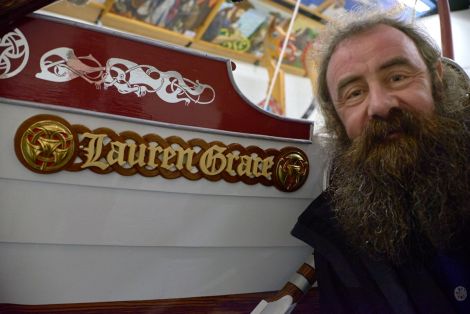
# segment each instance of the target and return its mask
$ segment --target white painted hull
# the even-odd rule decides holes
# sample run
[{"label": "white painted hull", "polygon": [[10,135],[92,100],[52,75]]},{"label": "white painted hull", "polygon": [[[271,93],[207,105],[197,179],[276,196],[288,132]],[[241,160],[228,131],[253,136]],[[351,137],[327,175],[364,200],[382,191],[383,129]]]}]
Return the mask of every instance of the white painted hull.
[{"label": "white painted hull", "polygon": [[[168,126],[157,123],[53,106],[13,102],[6,99],[0,99],[0,244],[0,303],[37,304],[66,303],[177,298],[245,293],[278,290],[311,252],[309,248],[291,236],[290,231],[298,216],[315,196],[319,194],[323,185],[323,155],[316,138],[312,143],[262,137],[251,137],[213,131],[198,131]],[[305,184],[297,192],[287,193],[258,184],[250,186],[243,183],[213,182],[203,179],[192,181],[182,178],[168,180],[161,177],[121,176],[116,173],[100,175],[87,170],[78,172],[63,171],[47,175],[34,173],[25,168],[18,160],[13,150],[13,141],[16,130],[23,121],[34,115],[44,113],[58,115],[73,124],[83,124],[92,129],[105,126],[117,132],[131,130],[141,134],[155,133],[163,137],[175,135],[185,139],[202,138],[207,142],[216,140],[226,143],[239,143],[245,147],[255,145],[263,149],[296,146],[306,152],[310,161],[310,174]]]}]

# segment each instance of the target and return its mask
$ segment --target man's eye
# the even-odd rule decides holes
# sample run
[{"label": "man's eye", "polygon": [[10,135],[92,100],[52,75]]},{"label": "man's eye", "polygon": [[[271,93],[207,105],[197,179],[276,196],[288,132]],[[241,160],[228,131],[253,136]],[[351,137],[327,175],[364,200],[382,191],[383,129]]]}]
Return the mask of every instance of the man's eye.
[{"label": "man's eye", "polygon": [[348,93],[346,98],[348,99],[352,99],[360,96],[363,94],[363,91],[358,89],[359,90],[354,90]]},{"label": "man's eye", "polygon": [[390,81],[393,82],[398,82],[402,81],[406,79],[406,76],[401,74],[395,74],[390,77]]},{"label": "man's eye", "polygon": [[357,104],[361,103],[365,93],[364,89],[358,88],[360,89],[352,89],[346,92],[340,97],[340,101],[338,102],[339,106],[344,106],[348,107],[357,105]]}]

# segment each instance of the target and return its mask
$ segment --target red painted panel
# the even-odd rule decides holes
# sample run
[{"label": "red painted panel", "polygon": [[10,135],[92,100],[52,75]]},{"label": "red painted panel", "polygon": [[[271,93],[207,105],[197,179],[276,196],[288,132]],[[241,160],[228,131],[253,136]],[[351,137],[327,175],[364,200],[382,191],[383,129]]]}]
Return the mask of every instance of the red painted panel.
[{"label": "red painted panel", "polygon": [[[243,99],[232,85],[229,75],[229,61],[204,56],[169,47],[106,32],[52,20],[29,16],[15,25],[23,33],[28,43],[30,53],[27,65],[19,74],[8,78],[0,79],[0,97],[57,105],[174,124],[245,133],[309,140],[311,123],[278,118],[266,114]],[[125,60],[139,66],[144,66],[143,70],[154,69],[152,73],[137,77],[127,74],[124,80],[116,80],[114,85],[104,88],[103,82],[97,85],[80,77],[63,82],[53,81],[37,78],[36,74],[41,72],[41,58],[50,51],[62,47],[68,52],[69,66],[76,66],[78,62],[94,68],[87,74],[96,81],[104,76],[106,65],[113,60]],[[159,95],[164,89],[161,77],[176,73],[168,71],[175,71],[190,82],[205,84],[212,87],[203,89],[203,93],[187,103],[183,101],[171,103],[163,100]],[[146,87],[147,93],[139,97],[132,88],[138,85]],[[115,68],[110,67],[113,78],[118,79],[116,69],[130,70],[119,63]],[[127,93],[120,92],[115,85],[130,82]],[[207,101],[211,99],[213,94],[211,89],[215,92],[215,100],[206,104],[197,103],[196,100]],[[142,80],[142,76],[154,81],[154,85],[150,86]],[[59,56],[51,56],[45,60],[54,61],[60,60]],[[75,55],[79,59],[70,57],[71,50]],[[12,60],[12,65],[18,64],[19,60]],[[171,85],[165,89],[171,93]],[[177,98],[183,98],[184,94],[180,93]],[[179,91],[174,85],[174,90]],[[101,73],[101,77],[96,76]]]}]

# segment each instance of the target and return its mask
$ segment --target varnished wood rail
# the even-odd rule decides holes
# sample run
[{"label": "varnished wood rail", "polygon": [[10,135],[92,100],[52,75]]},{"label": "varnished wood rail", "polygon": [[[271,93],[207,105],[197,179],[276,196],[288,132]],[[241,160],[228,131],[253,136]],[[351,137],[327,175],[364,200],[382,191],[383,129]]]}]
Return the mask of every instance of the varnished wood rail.
[{"label": "varnished wood rail", "polygon": [[[267,292],[265,293],[257,293],[202,297],[173,299],[152,300],[138,301],[127,301],[84,303],[55,304],[37,305],[0,304],[0,313],[16,314],[39,313],[51,313],[56,314],[61,313],[100,314],[104,313],[123,314],[143,314],[145,313],[158,314],[239,314],[250,313],[262,299],[269,299],[277,292]],[[293,314],[319,313],[318,294],[317,290],[312,289],[307,295],[303,297],[293,312]]]}]

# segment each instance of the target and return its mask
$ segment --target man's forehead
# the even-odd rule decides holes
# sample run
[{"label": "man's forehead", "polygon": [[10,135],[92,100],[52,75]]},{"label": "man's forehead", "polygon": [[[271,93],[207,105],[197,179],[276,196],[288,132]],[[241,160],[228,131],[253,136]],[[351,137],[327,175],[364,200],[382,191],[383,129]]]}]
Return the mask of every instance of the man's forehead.
[{"label": "man's forehead", "polygon": [[336,45],[332,52],[332,55],[342,48],[351,46],[355,46],[363,48],[365,44],[370,44],[375,42],[379,43],[384,42],[382,43],[390,44],[390,39],[392,39],[395,43],[399,42],[405,45],[409,45],[416,49],[417,49],[415,42],[406,34],[399,29],[393,26],[385,24],[378,24],[369,28],[353,33],[339,41]]},{"label": "man's forehead", "polygon": [[379,65],[382,61],[385,63],[392,59],[406,59],[420,67],[425,66],[422,56],[413,40],[407,35],[395,27],[383,24],[379,24],[366,30],[353,34],[342,40],[337,44],[328,63],[327,72],[327,77],[335,73],[336,76],[344,71],[346,67],[359,64],[365,64],[370,61],[370,58],[377,58]]}]

